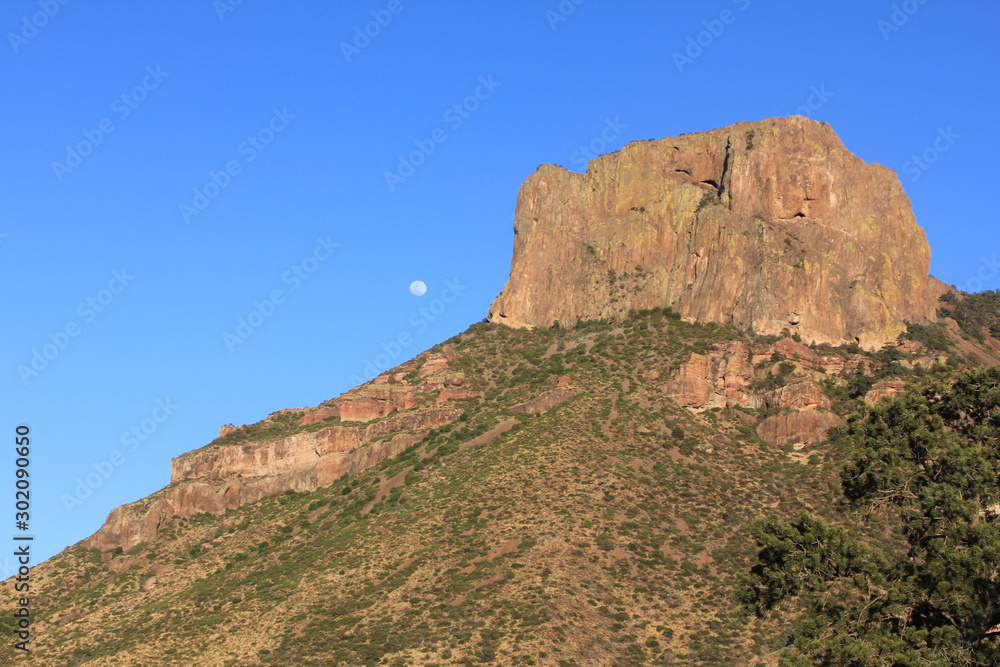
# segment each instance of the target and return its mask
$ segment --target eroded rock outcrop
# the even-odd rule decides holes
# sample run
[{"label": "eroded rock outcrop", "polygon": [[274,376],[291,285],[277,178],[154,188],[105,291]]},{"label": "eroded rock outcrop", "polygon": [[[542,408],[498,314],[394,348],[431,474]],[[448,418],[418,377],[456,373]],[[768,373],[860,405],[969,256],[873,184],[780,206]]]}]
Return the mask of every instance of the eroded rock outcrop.
[{"label": "eroded rock outcrop", "polygon": [[700,321],[729,322],[764,334],[797,333],[807,342],[839,344],[856,341],[866,348],[877,348],[905,331],[905,321],[920,322],[936,320],[936,299],[947,287],[929,276],[930,250],[896,174],[887,168],[862,161],[849,152],[828,125],[800,117],[767,119],[679,137],[630,143],[621,150],[592,160],[585,175],[544,164],[525,181],[518,194],[511,278],[488,312],[490,321],[516,327],[572,324],[581,319],[622,319],[630,311],[669,305],[683,316]]},{"label": "eroded rock outcrop", "polygon": [[[481,397],[481,392],[467,388],[465,374],[448,366],[459,357],[447,346],[439,353],[423,353],[415,359],[318,407],[280,410],[265,419],[264,426],[287,422],[290,416],[300,428],[319,424],[323,427],[271,438],[239,438],[241,428],[229,424],[220,429],[220,439],[208,446],[182,455],[171,462],[171,485],[141,501],[113,509],[101,529],[81,544],[105,550],[121,546],[127,549],[139,543],[156,540],[162,527],[174,516],[187,517],[203,512],[215,514],[291,490],[303,492],[330,485],[343,475],[358,473],[394,456],[423,439],[428,431],[451,423],[463,414],[463,409],[446,405],[447,401]],[[415,385],[406,381],[417,370]]]},{"label": "eroded rock outcrop", "polygon": [[805,410],[787,412],[767,417],[757,428],[757,434],[763,440],[769,443],[780,446],[799,443],[806,444],[820,442],[826,438],[830,428],[841,423],[841,419],[834,413],[824,410]]},{"label": "eroded rock outcrop", "polygon": [[673,401],[685,407],[699,410],[747,404],[748,398],[743,389],[753,380],[754,369],[752,364],[748,361],[749,351],[744,344],[737,342],[730,344],[720,351],[704,354],[693,354],[667,383],[665,390]]},{"label": "eroded rock outcrop", "polygon": [[510,408],[512,412],[530,415],[535,415],[542,414],[562,404],[575,396],[577,392],[573,389],[564,387],[545,392],[538,396],[525,402],[515,405]]},{"label": "eroded rock outcrop", "polygon": [[763,392],[752,397],[747,403],[751,407],[756,407],[761,409],[782,408],[790,408],[796,410],[812,410],[818,408],[830,408],[832,403],[819,386],[811,380],[805,379]]},{"label": "eroded rock outcrop", "polygon": [[773,345],[759,345],[754,348],[752,362],[756,364],[771,358],[775,352],[793,359],[806,368],[829,374],[836,374],[842,372],[853,359],[853,369],[862,358],[858,357],[849,358],[839,355],[822,355],[814,351],[807,346],[790,338],[783,338]]},{"label": "eroded rock outcrop", "polygon": [[437,403],[445,402],[451,400],[462,400],[472,398],[479,398],[483,396],[482,391],[465,389],[451,389],[445,388],[440,391],[436,399]]},{"label": "eroded rock outcrop", "polygon": [[213,446],[187,453],[171,461],[171,482],[200,478],[217,479],[237,475],[252,477],[280,475],[304,469],[315,464],[317,459],[353,451],[377,437],[404,430],[437,428],[453,421],[463,413],[459,408],[443,407],[395,415],[384,420],[367,426],[333,425],[314,432],[299,433],[283,438],[230,446]]},{"label": "eroded rock outcrop", "polygon": [[[702,354],[694,354],[675,371],[663,386],[663,390],[674,402],[695,412],[700,412],[714,408],[739,407],[782,411],[766,418],[757,428],[758,436],[769,443],[777,445],[818,442],[826,438],[828,429],[842,421],[829,410],[833,403],[809,371],[813,371],[821,377],[828,369],[854,367],[861,362],[853,356],[823,356],[789,338],[776,343],[750,348],[742,342],[732,342],[719,349]],[[761,389],[754,381],[772,373],[779,363],[769,363],[777,352],[779,359],[792,361],[802,372],[801,376],[789,378],[784,385]],[[813,415],[799,415],[803,412],[821,412]]]},{"label": "eroded rock outcrop", "polygon": [[[480,397],[481,392],[464,387],[466,380],[464,372],[451,369],[448,363],[457,359],[456,352],[446,345],[441,353],[423,353],[415,360],[376,377],[369,383],[357,387],[317,408],[307,409],[300,422],[304,425],[315,423],[334,417],[344,422],[368,422],[386,417],[394,412],[410,410],[423,398],[433,393],[435,402]],[[413,384],[406,379],[412,371],[417,371]]]},{"label": "eroded rock outcrop", "polygon": [[866,394],[864,398],[865,402],[870,405],[874,405],[884,399],[902,397],[906,396],[906,382],[901,380],[882,380],[874,383],[871,388]]},{"label": "eroded rock outcrop", "polygon": [[[172,485],[145,500],[115,508],[99,531],[82,542],[83,546],[105,550],[120,546],[127,550],[138,543],[156,540],[162,526],[174,516],[187,517],[203,512],[215,514],[291,490],[303,492],[330,485],[341,476],[360,472],[392,457],[421,440],[429,429],[451,423],[463,413],[459,408],[446,407],[406,414],[365,427],[332,426],[315,432],[298,434],[277,440],[238,446],[222,446],[198,451],[173,460]],[[379,436],[398,430],[403,431],[387,440],[370,441]]]}]

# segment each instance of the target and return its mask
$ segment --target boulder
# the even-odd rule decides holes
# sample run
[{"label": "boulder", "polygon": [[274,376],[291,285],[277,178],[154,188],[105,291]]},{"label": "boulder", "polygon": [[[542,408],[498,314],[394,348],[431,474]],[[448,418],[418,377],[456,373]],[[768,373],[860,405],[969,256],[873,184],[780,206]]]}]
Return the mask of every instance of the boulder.
[{"label": "boulder", "polygon": [[736,342],[728,345],[721,350],[702,354],[693,354],[666,383],[665,392],[674,402],[697,411],[735,405],[745,405],[748,400],[743,389],[752,381],[754,369],[748,360],[749,351],[743,343]]}]

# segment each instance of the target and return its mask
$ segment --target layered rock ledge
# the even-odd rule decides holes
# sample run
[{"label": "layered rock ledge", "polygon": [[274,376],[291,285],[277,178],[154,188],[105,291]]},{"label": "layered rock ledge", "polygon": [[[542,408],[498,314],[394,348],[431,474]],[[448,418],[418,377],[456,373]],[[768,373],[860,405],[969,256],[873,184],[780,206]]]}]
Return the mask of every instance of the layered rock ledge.
[{"label": "layered rock ledge", "polygon": [[246,426],[223,425],[218,439],[207,446],[182,455],[171,462],[171,485],[143,500],[113,509],[100,529],[80,544],[86,547],[106,550],[118,547],[128,549],[141,542],[154,541],[165,524],[174,516],[189,517],[202,512],[217,514],[291,490],[304,492],[331,485],[343,475],[359,473],[392,457],[423,440],[428,431],[456,421],[464,412],[463,408],[445,404],[452,400],[477,399],[481,393],[465,387],[465,375],[448,367],[458,357],[446,346],[442,354],[423,353],[413,360],[316,408],[277,411],[262,422],[266,425],[293,416],[290,428],[299,430],[282,437],[249,438]]}]

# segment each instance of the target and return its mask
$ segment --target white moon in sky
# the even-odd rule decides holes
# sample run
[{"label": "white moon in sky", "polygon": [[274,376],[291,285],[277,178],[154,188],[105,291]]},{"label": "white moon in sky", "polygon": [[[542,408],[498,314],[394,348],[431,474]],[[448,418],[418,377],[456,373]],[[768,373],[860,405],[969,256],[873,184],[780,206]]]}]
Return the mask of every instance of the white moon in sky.
[{"label": "white moon in sky", "polygon": [[411,293],[416,296],[421,296],[425,294],[427,289],[425,283],[419,280],[412,282],[409,288]]}]

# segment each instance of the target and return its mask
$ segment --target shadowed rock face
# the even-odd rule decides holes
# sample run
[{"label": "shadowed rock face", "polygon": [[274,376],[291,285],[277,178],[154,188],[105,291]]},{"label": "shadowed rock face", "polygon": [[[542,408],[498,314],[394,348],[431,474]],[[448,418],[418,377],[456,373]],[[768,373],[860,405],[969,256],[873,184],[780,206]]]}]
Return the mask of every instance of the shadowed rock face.
[{"label": "shadowed rock face", "polygon": [[936,319],[936,300],[946,287],[928,275],[931,252],[895,173],[879,165],[869,165],[848,152],[829,126],[800,117],[737,124],[721,129],[659,140],[635,142],[592,161],[583,175],[545,164],[527,179],[518,194],[511,278],[488,312],[490,321],[516,327],[570,325],[581,319],[621,319],[630,311],[668,305],[688,319],[728,323],[771,335],[787,329],[809,342],[839,344],[856,341],[868,349],[881,346],[905,330],[904,321],[921,322]]}]

